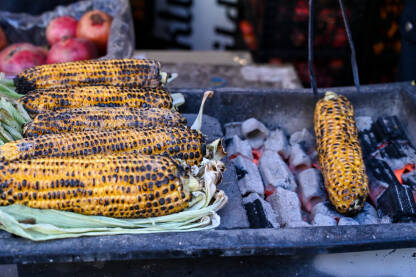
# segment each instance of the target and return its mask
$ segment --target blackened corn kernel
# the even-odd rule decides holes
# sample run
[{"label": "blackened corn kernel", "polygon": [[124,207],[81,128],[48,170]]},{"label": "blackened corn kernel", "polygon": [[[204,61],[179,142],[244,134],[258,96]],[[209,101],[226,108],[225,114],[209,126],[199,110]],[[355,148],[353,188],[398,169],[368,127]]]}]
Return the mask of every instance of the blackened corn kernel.
[{"label": "blackened corn kernel", "polygon": [[[34,208],[45,208],[70,211],[88,215],[99,215],[117,217],[141,217],[160,216],[181,211],[187,207],[192,195],[183,188],[183,179],[185,170],[168,157],[158,156],[152,156],[130,153],[103,155],[75,158],[42,158],[31,160],[20,160],[4,163],[4,170],[0,170],[0,206],[16,203],[25,205]],[[122,176],[123,172],[116,172],[115,168],[122,168],[126,165],[131,167],[137,164],[144,165],[145,171],[136,171],[133,175],[142,176],[148,173],[147,168],[155,169],[164,175],[156,180],[163,180],[167,172],[162,170],[162,166],[174,172],[175,178],[158,188],[153,188],[150,194],[137,188],[148,185],[148,181],[142,181],[138,179],[132,183],[120,178],[118,183],[114,183],[109,179],[102,179],[100,172],[106,172],[109,176],[117,175]],[[187,196],[171,210],[165,205],[166,199],[178,198],[180,194]],[[173,185],[177,188],[166,194],[162,194],[158,192]],[[68,179],[66,172],[75,172],[76,177]],[[16,173],[17,169],[25,169],[27,173],[23,174]],[[156,209],[148,210],[151,206],[159,207]],[[24,181],[27,185],[26,187],[20,186]],[[134,208],[135,212],[131,213]]]},{"label": "blackened corn kernel", "polygon": [[353,107],[346,97],[327,92],[327,95],[317,103],[314,116],[314,123],[317,147],[321,169],[324,177],[325,185],[330,201],[334,205],[338,212],[348,215],[352,215],[356,214],[363,208],[368,192],[368,180],[362,156],[362,152],[358,137],[358,132],[355,123]]},{"label": "blackened corn kernel", "polygon": [[147,87],[154,88],[162,86],[160,71],[160,65],[157,61],[144,59],[112,59],[108,60],[91,60],[43,65],[27,69],[17,75],[14,81],[16,88],[16,92],[24,94],[35,89],[39,89],[62,86],[83,86],[106,85],[131,87]]},{"label": "blackened corn kernel", "polygon": [[[136,151],[143,154],[148,154],[149,146],[151,150],[151,154],[159,154],[173,157],[183,159],[190,165],[197,165],[201,162],[203,157],[202,152],[205,147],[205,140],[202,134],[185,126],[178,127],[163,127],[148,129],[127,129],[111,131],[91,131],[46,135],[22,139],[4,144],[0,146],[0,160],[8,161],[20,159],[25,159],[39,157],[72,157],[111,153]],[[177,137],[190,136],[194,138],[191,142],[181,142],[180,146],[182,150],[186,144],[192,144],[191,150],[183,150],[178,153],[168,154],[168,148],[176,146],[178,140],[170,138]],[[190,158],[187,152],[194,152],[194,159]],[[197,159],[195,154],[200,154]],[[150,140],[141,138],[153,138]],[[148,170],[150,174],[150,168],[148,164]],[[197,150],[192,149],[196,146]],[[151,177],[149,174],[149,181]]]},{"label": "blackened corn kernel", "polygon": [[[52,134],[72,132],[79,132],[95,130],[114,130],[134,128],[141,129],[155,127],[172,127],[186,125],[186,119],[177,112],[168,109],[152,108],[135,108],[119,107],[115,108],[101,107],[85,107],[74,109],[65,109],[54,112],[48,112],[39,114],[30,122],[25,125],[23,129],[24,137],[34,137],[47,134]],[[180,148],[176,145],[175,150]],[[152,153],[152,148],[148,150]]]},{"label": "blackened corn kernel", "polygon": [[[17,100],[19,101],[31,115],[43,112],[51,112],[66,109],[72,109],[84,107],[119,107],[142,108],[165,108],[170,109],[172,106],[172,99],[168,91],[163,88],[134,88],[110,86],[87,86],[83,87],[59,87],[32,91]],[[46,121],[44,127],[48,127]]]}]

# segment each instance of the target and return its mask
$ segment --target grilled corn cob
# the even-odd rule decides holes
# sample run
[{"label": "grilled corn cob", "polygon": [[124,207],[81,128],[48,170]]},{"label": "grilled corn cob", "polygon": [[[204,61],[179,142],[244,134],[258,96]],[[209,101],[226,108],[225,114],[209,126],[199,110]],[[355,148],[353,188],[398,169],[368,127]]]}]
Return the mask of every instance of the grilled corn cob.
[{"label": "grilled corn cob", "polygon": [[172,127],[186,125],[186,119],[177,112],[166,109],[152,108],[147,108],[141,109],[120,107],[116,108],[88,107],[83,108],[58,110],[60,111],[39,114],[30,122],[23,127],[23,133],[25,137],[35,137],[40,135],[73,132],[78,132],[96,130],[114,130],[134,128],[140,129],[154,127]]},{"label": "grilled corn cob", "polygon": [[139,130],[135,129],[127,129],[111,131],[91,131],[57,134],[45,135],[34,138],[26,138],[4,144],[0,146],[0,159],[6,161],[39,157],[68,157],[83,156],[104,153],[110,153],[134,151],[145,154],[157,154],[168,155],[185,161],[190,165],[196,165],[200,163],[206,151],[205,139],[200,133],[187,127],[184,126],[180,127],[163,127]]},{"label": "grilled corn cob", "polygon": [[166,76],[160,72],[160,65],[157,61],[142,59],[114,59],[110,60],[92,60],[52,64],[42,65],[27,69],[20,73],[14,80],[17,93],[26,93],[33,90],[61,86],[81,86],[104,85],[136,87],[149,87],[153,88],[160,87],[165,82]]},{"label": "grilled corn cob", "polygon": [[126,88],[110,86],[88,86],[84,87],[64,87],[41,90],[34,91],[25,95],[18,100],[31,115],[46,111],[54,111],[62,109],[86,107],[121,107],[144,108],[148,107],[165,108],[171,109],[172,105],[172,99],[168,91],[162,88]]},{"label": "grilled corn cob", "polygon": [[320,165],[324,177],[325,185],[330,200],[338,212],[351,216],[357,213],[362,209],[368,193],[368,180],[362,156],[362,152],[355,123],[353,107],[346,97],[338,95],[332,92],[327,92],[324,98],[318,101],[315,109],[314,122],[315,132]]},{"label": "grilled corn cob", "polygon": [[31,160],[20,160],[2,164],[0,168],[0,206],[9,205],[15,203],[22,204],[34,208],[70,211],[88,215],[99,215],[122,218],[131,217],[154,217],[178,212],[188,207],[191,197],[191,191],[199,186],[197,181],[192,177],[180,166],[168,157],[126,153],[121,154],[104,155],[74,158],[43,158]]}]

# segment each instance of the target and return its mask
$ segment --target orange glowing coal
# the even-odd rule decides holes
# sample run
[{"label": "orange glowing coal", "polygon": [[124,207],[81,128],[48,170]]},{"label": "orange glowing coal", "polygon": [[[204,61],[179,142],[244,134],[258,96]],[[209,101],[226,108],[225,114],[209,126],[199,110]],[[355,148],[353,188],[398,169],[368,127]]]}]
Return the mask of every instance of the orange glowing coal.
[{"label": "orange glowing coal", "polygon": [[258,149],[252,149],[253,160],[256,165],[258,165],[260,157],[261,157],[262,153],[262,151]]},{"label": "orange glowing coal", "polygon": [[396,177],[401,184],[403,184],[403,182],[402,175],[409,172],[413,171],[415,169],[415,165],[413,164],[406,164],[403,168],[395,170],[394,169],[394,173]]}]

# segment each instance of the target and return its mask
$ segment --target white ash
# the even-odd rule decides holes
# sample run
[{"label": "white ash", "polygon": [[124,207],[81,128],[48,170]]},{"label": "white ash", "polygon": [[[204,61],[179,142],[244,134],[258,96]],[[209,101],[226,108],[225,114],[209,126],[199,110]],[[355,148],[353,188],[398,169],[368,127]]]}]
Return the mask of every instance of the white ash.
[{"label": "white ash", "polygon": [[292,134],[290,137],[289,142],[290,140],[290,145],[300,144],[304,146],[307,151],[309,151],[315,148],[315,139],[314,135],[305,128],[300,131],[298,131]]},{"label": "white ash", "polygon": [[[243,205],[247,205],[247,204],[256,202],[260,204],[266,220],[273,228],[279,228],[280,226],[277,220],[278,216],[275,211],[270,204],[261,197],[256,193],[252,193],[247,196],[247,197],[243,198]],[[249,221],[252,220],[249,215]],[[256,216],[263,216],[263,215],[253,215]]]},{"label": "white ash", "polygon": [[332,217],[327,215],[320,214],[316,214],[314,218],[313,218],[311,223],[315,226],[335,226],[337,225],[337,221]]},{"label": "white ash", "polygon": [[231,138],[234,136],[242,137],[242,133],[241,128],[242,123],[240,122],[231,122],[224,124],[225,134],[225,138],[226,140]]},{"label": "white ash", "polygon": [[324,189],[323,180],[322,176],[320,171],[314,168],[309,168],[299,173],[297,177],[299,188],[299,196],[303,206],[306,210],[310,212],[312,210],[313,206],[317,204],[318,202],[322,202],[326,200],[326,194]]},{"label": "white ash", "polygon": [[356,124],[356,128],[357,126],[358,131],[362,132],[363,131],[370,130],[373,123],[373,121],[371,117],[369,116],[359,116],[355,118]]},{"label": "white ash", "polygon": [[252,148],[257,149],[263,146],[264,141],[269,135],[270,131],[266,128],[264,124],[254,118],[250,118],[243,122],[241,126],[242,135],[247,139]]},{"label": "white ash", "polygon": [[345,217],[344,216],[337,212],[332,206],[332,204],[326,201],[327,202],[321,202],[317,204],[312,208],[311,213],[311,218],[314,218],[317,214],[321,214],[333,217],[335,219],[339,219],[343,217]]},{"label": "white ash", "polygon": [[260,171],[266,186],[271,185],[275,187],[281,187],[292,191],[296,190],[297,185],[294,177],[292,173],[289,169],[287,165],[277,153],[269,150],[265,150],[262,155],[259,161],[259,165]]},{"label": "white ash", "polygon": [[342,226],[345,225],[359,225],[359,223],[355,220],[349,217],[343,217],[339,219],[338,225]]},{"label": "white ash", "polygon": [[241,193],[243,195],[254,192],[264,196],[264,186],[258,169],[255,163],[243,157],[239,156],[232,160],[235,167],[238,179],[237,183]]},{"label": "white ash", "polygon": [[378,223],[383,224],[391,224],[392,222],[392,218],[386,215],[380,218],[380,222]]},{"label": "white ash", "polygon": [[296,144],[291,147],[291,151],[289,161],[290,168],[294,169],[295,171],[299,171],[304,170],[308,168],[310,168],[312,163],[310,158],[305,152],[303,148],[300,144]]},{"label": "white ash", "polygon": [[376,209],[370,204],[367,202],[366,202],[363,209],[359,214],[354,217],[353,218],[360,224],[379,224],[380,220],[377,213]]},{"label": "white ash", "polygon": [[230,157],[234,155],[236,156],[241,155],[242,155],[246,158],[253,160],[252,150],[250,145],[249,144],[246,140],[242,140],[236,135],[234,135],[231,139],[228,145],[227,150],[227,156]]},{"label": "white ash", "polygon": [[304,221],[291,221],[293,222],[289,222],[287,226],[284,227],[288,227],[291,228],[306,227],[310,227],[312,226],[308,223]]},{"label": "white ash", "polygon": [[282,158],[286,160],[289,158],[290,152],[290,148],[286,135],[283,130],[279,129],[277,129],[271,132],[269,136],[264,143],[264,147],[266,151],[267,150],[276,151]]},{"label": "white ash", "polygon": [[286,190],[280,187],[278,187],[274,193],[266,198],[266,199],[271,205],[276,212],[278,221],[281,226],[294,227],[294,224],[301,225],[303,221],[302,218],[301,207],[299,199],[296,193],[292,191]]}]

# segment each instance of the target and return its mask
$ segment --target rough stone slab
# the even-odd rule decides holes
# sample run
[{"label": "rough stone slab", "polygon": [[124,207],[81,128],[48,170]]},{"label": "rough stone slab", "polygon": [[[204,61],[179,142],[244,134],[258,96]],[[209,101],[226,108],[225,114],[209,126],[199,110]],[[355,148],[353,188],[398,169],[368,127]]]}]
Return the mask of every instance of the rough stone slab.
[{"label": "rough stone slab", "polygon": [[315,139],[314,135],[305,128],[304,128],[300,131],[294,132],[290,137],[289,141],[292,146],[297,144],[301,144],[307,151],[309,151],[315,148]]},{"label": "rough stone slab", "polygon": [[284,189],[280,187],[277,187],[276,191],[266,199],[271,205],[275,211],[278,217],[277,218],[281,226],[285,226],[290,227],[295,225],[292,224],[298,223],[303,221],[302,218],[301,207],[299,199],[296,193],[292,191]]},{"label": "rough stone slab", "polygon": [[335,226],[337,225],[337,221],[332,217],[327,215],[320,214],[316,214],[314,218],[312,220],[312,225],[317,226]]},{"label": "rough stone slab", "polygon": [[266,150],[262,155],[259,161],[259,168],[263,178],[265,185],[271,185],[275,187],[281,187],[292,191],[296,190],[297,185],[295,179],[293,175],[286,164],[278,154],[274,151]]},{"label": "rough stone slab", "polygon": [[264,186],[258,169],[255,163],[243,157],[239,156],[232,160],[237,174],[238,181],[238,185],[241,195],[245,195],[254,192],[264,196]]},{"label": "rough stone slab", "polygon": [[248,140],[242,140],[236,135],[235,135],[229,140],[227,150],[227,156],[230,157],[234,155],[236,156],[241,155],[242,155],[246,158],[253,160],[252,149],[250,145],[247,141]]},{"label": "rough stone slab", "polygon": [[380,220],[377,213],[376,209],[370,204],[367,202],[366,202],[362,211],[357,215],[353,218],[360,224],[379,224]]},{"label": "rough stone slab", "polygon": [[247,213],[248,219],[250,223],[250,228],[279,228],[280,226],[277,221],[277,217],[276,213],[268,202],[267,202],[261,197],[256,193],[250,193],[247,197],[243,198],[243,203]]},{"label": "rough stone slab", "polygon": [[269,135],[270,131],[266,128],[264,124],[254,118],[250,118],[243,122],[242,121],[241,130],[243,135],[248,141],[252,147],[253,149],[257,149],[263,146],[264,141]]},{"label": "rough stone slab", "polygon": [[340,219],[338,223],[338,225],[342,226],[347,225],[359,225],[359,223],[355,220],[349,217],[344,217],[340,218]]},{"label": "rough stone slab", "polygon": [[221,218],[221,223],[218,229],[240,229],[249,228],[249,224],[247,216],[242,202],[242,198],[239,189],[237,185],[237,178],[236,174],[235,169],[231,162],[226,162],[226,170],[223,175],[223,180],[218,188],[224,191],[228,198],[228,202],[221,210],[217,211]]},{"label": "rough stone slab", "polygon": [[286,160],[289,158],[290,152],[290,146],[287,139],[286,135],[283,130],[279,129],[276,129],[270,133],[269,137],[265,140],[264,145],[265,150],[269,150],[273,151],[278,152],[281,157]]},{"label": "rough stone slab", "polygon": [[299,188],[299,196],[303,206],[307,211],[311,211],[314,205],[318,203],[326,200],[326,194],[323,187],[323,179],[320,171],[314,168],[309,168],[299,173],[297,177]]},{"label": "rough stone slab", "polygon": [[[220,122],[215,118],[211,116],[207,115],[203,115],[201,131],[206,137],[206,140],[208,143],[213,141],[216,139],[223,137],[223,134]],[[191,126],[197,116],[197,114],[182,114],[187,120],[187,126]]]},{"label": "rough stone slab", "polygon": [[370,130],[373,123],[373,121],[371,117],[369,116],[359,116],[355,118],[356,122],[357,129],[361,132],[366,130]]},{"label": "rough stone slab", "polygon": [[301,171],[310,168],[312,164],[310,157],[307,155],[301,144],[297,143],[297,144],[292,145],[291,150],[289,161],[290,168],[294,169],[296,171]]}]

